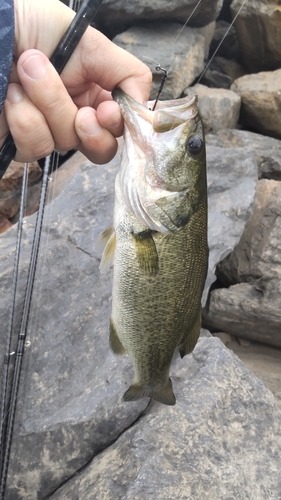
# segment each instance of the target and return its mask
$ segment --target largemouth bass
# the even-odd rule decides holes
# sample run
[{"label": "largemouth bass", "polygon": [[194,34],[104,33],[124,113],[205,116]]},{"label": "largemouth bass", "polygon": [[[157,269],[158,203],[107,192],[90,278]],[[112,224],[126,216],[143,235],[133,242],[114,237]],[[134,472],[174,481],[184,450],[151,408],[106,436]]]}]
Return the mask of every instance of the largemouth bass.
[{"label": "largemouth bass", "polygon": [[197,108],[197,96],[176,100],[159,102],[156,110],[152,111],[138,103],[118,88],[113,94],[114,99],[119,103],[125,124],[124,145],[120,170],[116,178],[114,218],[113,228],[107,229],[102,235],[104,249],[100,270],[106,269],[113,261],[114,269],[110,331],[110,346],[115,354],[129,353],[133,363],[135,374],[133,383],[124,395],[124,401],[132,401],[147,396],[164,404],[175,405],[175,399],[169,374],[172,359],[177,347],[182,357],[194,350],[200,332],[201,320],[201,300],[207,269],[208,252],[207,237],[207,207],[206,160],[203,127]]}]

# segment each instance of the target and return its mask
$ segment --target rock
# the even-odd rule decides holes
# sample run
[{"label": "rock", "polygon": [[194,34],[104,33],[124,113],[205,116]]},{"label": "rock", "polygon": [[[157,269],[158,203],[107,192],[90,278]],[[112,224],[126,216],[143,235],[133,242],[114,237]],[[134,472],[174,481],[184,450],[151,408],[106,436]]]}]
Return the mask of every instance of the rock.
[{"label": "rock", "polygon": [[218,264],[217,275],[221,282],[228,286],[236,283],[249,282],[261,279],[273,279],[277,278],[281,280],[281,235],[280,231],[281,225],[281,210],[280,206],[281,192],[281,183],[273,180],[259,180],[256,187],[255,202],[252,216],[246,224],[239,243],[235,248],[231,254]]},{"label": "rock", "polygon": [[240,109],[240,98],[233,91],[222,89],[211,89],[203,85],[198,84],[193,87],[186,89],[184,93],[187,95],[190,94],[198,94],[198,107],[204,124],[205,132],[216,132],[221,129],[228,129],[235,128],[238,121]]},{"label": "rock", "polygon": [[119,500],[129,500],[154,499],[159,500],[182,499],[214,499],[227,500],[231,498],[263,500],[267,498],[278,499],[281,493],[280,476],[281,430],[281,413],[275,404],[272,394],[217,338],[202,338],[199,342],[193,354],[176,362],[172,376],[177,382],[178,400],[176,407],[165,407],[156,403],[150,406],[135,424],[121,435],[117,441],[90,462],[86,467],[51,496],[52,500]]},{"label": "rock", "polygon": [[207,139],[208,144],[214,146],[228,148],[248,148],[255,152],[255,160],[257,164],[259,178],[267,178],[277,180],[281,180],[281,143],[279,140],[254,133],[246,131],[234,130],[219,130],[215,135],[208,134]]},{"label": "rock", "polygon": [[234,81],[242,76],[244,76],[246,72],[244,67],[240,64],[235,61],[230,60],[219,56],[213,58],[205,71],[200,79],[200,82],[205,85],[212,88],[222,88],[229,89]]},{"label": "rock", "polygon": [[[269,2],[265,0],[254,0],[256,1],[245,2],[242,9],[237,18],[235,23],[235,27],[240,44],[242,54],[245,65],[250,72],[271,71],[280,68],[281,62],[281,52],[280,48],[281,30],[281,13],[279,0],[273,0]],[[233,0],[231,4],[231,11],[234,18],[243,3],[243,0]]]},{"label": "rock", "polygon": [[206,67],[204,71],[198,81],[202,83],[204,85],[211,88],[217,88],[230,89],[231,85],[232,85],[233,81],[229,76],[224,74],[220,71],[216,70],[212,70]]},{"label": "rock", "polygon": [[[210,252],[209,257],[209,270],[206,284],[205,301],[208,288],[216,278],[214,272],[216,264],[236,246],[239,241],[245,225],[252,211],[256,183],[258,176],[257,155],[250,138],[249,132],[233,130],[224,130],[214,134],[207,134],[206,139],[208,191],[208,216],[209,222],[208,239]],[[253,134],[254,138],[258,138],[257,134]]]},{"label": "rock", "polygon": [[205,40],[205,45],[204,58],[207,59],[208,59],[210,45],[214,35],[216,23],[214,21],[209,24],[200,28],[196,28],[197,33],[198,33],[203,36],[204,36]]},{"label": "rock", "polygon": [[231,254],[218,264],[216,273],[219,281],[228,287],[212,291],[204,312],[204,324],[207,328],[222,330],[231,334],[281,347],[281,317],[280,304],[281,282],[281,210],[280,206],[281,188],[281,182],[270,180],[260,180],[257,184],[253,214],[246,224],[239,243]]},{"label": "rock", "polygon": [[210,295],[208,303],[203,312],[203,325],[212,331],[221,330],[230,334],[244,338],[261,342],[281,348],[281,317],[280,304],[281,284],[280,279],[274,279],[270,280],[261,280],[256,283],[242,283],[231,286],[228,289],[224,288],[213,290]]},{"label": "rock", "polygon": [[224,57],[238,61],[241,59],[240,52],[239,44],[236,33],[235,27],[229,23],[223,20],[217,21],[214,36],[210,48],[210,56],[216,55]]},{"label": "rock", "polygon": [[[203,69],[205,45],[205,38],[194,29],[186,27],[184,29],[181,25],[174,23],[147,23],[145,27],[134,27],[115,37],[113,42],[130,52],[143,61],[151,68],[153,75],[153,84],[152,88],[151,99],[155,98],[157,94],[163,73],[155,70],[157,64],[168,70],[168,77],[166,81],[161,95],[161,99],[174,99],[180,96],[185,88],[200,74]],[[181,31],[181,33],[175,44],[175,38]]]},{"label": "rock", "polygon": [[[18,213],[20,205],[20,197],[21,193],[24,164],[22,163],[12,161],[4,176],[0,181],[0,224],[7,229],[7,225],[5,221],[10,219]],[[28,172],[28,187],[27,194],[26,213],[32,214],[37,208],[38,197],[34,196],[34,191],[36,191],[36,187],[42,175],[42,171],[37,162],[29,163]]]},{"label": "rock", "polygon": [[198,27],[202,27],[207,25],[216,19],[222,7],[223,0],[210,0],[207,2],[200,2],[196,8],[193,0],[132,0],[128,3],[121,0],[104,0],[95,18],[96,23],[100,26],[103,31],[116,34],[133,25],[144,21],[144,26],[148,22],[152,22],[156,23],[162,21],[177,22],[183,25],[189,18],[189,26]]},{"label": "rock", "polygon": [[263,72],[253,75],[246,75],[236,80],[230,88],[240,96],[242,101],[241,108],[241,123],[249,127],[253,130],[272,137],[281,138],[281,69],[273,72]]}]

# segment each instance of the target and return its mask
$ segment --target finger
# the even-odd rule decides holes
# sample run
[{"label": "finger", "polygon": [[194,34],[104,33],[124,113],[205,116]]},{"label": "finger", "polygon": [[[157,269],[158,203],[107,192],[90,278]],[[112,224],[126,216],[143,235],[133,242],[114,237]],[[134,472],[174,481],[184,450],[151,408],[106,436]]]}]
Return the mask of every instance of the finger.
[{"label": "finger", "polygon": [[45,55],[37,50],[32,49],[25,52],[20,56],[17,67],[20,80],[23,87],[27,95],[32,102],[42,113],[51,131],[55,144],[56,150],[69,150],[78,146],[79,142],[75,129],[74,124],[77,108],[65,88],[58,74]]},{"label": "finger", "polygon": [[86,107],[79,110],[76,116],[76,130],[81,142],[79,148],[79,150],[89,158],[93,163],[102,164],[109,162],[116,154],[118,146],[116,139],[107,129],[101,126],[97,118],[97,112],[92,108]]},{"label": "finger", "polygon": [[73,84],[73,75],[76,74],[76,84],[80,83],[79,78],[84,81],[95,81],[99,86],[108,91],[112,91],[116,87],[120,87],[137,101],[142,102],[148,100],[150,92],[152,77],[150,69],[143,63],[131,54],[114,44],[98,31],[90,27],[86,31],[64,70],[61,76],[66,86]]},{"label": "finger", "polygon": [[123,133],[123,120],[120,109],[119,105],[114,101],[104,101],[98,106],[97,111],[97,119],[99,123],[102,127],[106,129],[115,137],[120,137]]},{"label": "finger", "polygon": [[53,151],[55,145],[48,125],[43,115],[28,98],[19,84],[10,84],[8,87],[7,97],[4,106],[6,118],[17,149],[15,161],[31,162],[48,155]]}]

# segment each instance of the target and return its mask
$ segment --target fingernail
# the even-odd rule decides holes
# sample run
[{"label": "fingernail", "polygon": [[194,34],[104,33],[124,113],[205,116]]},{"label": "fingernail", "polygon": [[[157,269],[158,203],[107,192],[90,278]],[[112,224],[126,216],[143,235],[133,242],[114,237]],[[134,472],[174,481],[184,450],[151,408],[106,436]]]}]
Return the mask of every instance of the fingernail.
[{"label": "fingernail", "polygon": [[32,79],[35,80],[40,80],[44,78],[46,74],[46,68],[45,61],[42,56],[39,54],[38,55],[34,55],[29,57],[22,65],[22,68],[27,75],[28,76]]},{"label": "fingernail", "polygon": [[79,128],[85,135],[90,136],[95,136],[99,134],[100,132],[100,127],[97,123],[95,117],[94,117],[92,112],[88,112],[90,113],[86,114],[79,126]]},{"label": "fingernail", "polygon": [[8,86],[7,99],[10,103],[15,104],[19,102],[23,97],[23,92],[20,86],[15,84],[11,84]]}]

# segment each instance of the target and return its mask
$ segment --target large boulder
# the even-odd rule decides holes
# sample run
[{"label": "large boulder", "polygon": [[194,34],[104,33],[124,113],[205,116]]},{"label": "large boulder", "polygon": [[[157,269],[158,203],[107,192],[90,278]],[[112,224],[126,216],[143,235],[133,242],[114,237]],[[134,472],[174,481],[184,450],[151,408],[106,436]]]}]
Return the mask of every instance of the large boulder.
[{"label": "large boulder", "polygon": [[218,130],[235,128],[238,121],[240,110],[241,99],[237,94],[229,90],[209,88],[201,84],[197,84],[193,87],[187,88],[184,93],[190,95],[194,94],[198,95],[198,108],[204,124],[205,133],[212,132],[217,132]]},{"label": "large boulder", "polygon": [[237,79],[230,88],[241,97],[241,123],[247,127],[262,134],[281,139],[281,69],[271,72],[262,72],[257,74],[247,75]]},{"label": "large boulder", "polygon": [[275,404],[272,394],[217,338],[201,338],[193,354],[175,363],[172,374],[176,387],[178,401],[174,408],[153,403],[133,426],[125,431],[114,443],[91,461],[82,471],[72,478],[52,496],[52,500],[133,500],[153,499],[160,500],[181,499],[206,500],[215,499],[226,500],[233,498],[263,500],[270,498],[278,499],[281,494],[280,475],[281,431],[281,413]]},{"label": "large boulder", "polygon": [[157,23],[159,21],[179,22],[183,25],[189,18],[189,26],[201,27],[205,26],[216,19],[222,7],[223,0],[208,0],[208,2],[198,2],[197,8],[194,0],[132,0],[128,3],[121,0],[104,0],[99,10],[95,20],[104,30],[117,33],[121,31],[126,27],[138,24],[142,21],[148,22],[152,21]]},{"label": "large boulder", "polygon": [[209,328],[233,334],[237,336],[270,344],[281,348],[281,314],[280,305],[281,283],[281,259],[280,255],[281,243],[281,211],[280,207],[281,189],[281,182],[272,180],[261,180],[257,183],[254,209],[251,218],[247,223],[239,243],[235,248],[217,267],[217,276],[220,282],[227,287],[218,289],[211,292],[207,305],[204,311],[204,324]]},{"label": "large boulder", "polygon": [[233,0],[231,4],[231,10],[233,17],[238,13],[239,9],[244,5],[235,22],[235,28],[240,42],[241,52],[246,67],[252,72],[277,70],[276,69],[280,68],[281,62],[281,13],[279,0],[249,0],[245,2],[242,0]]}]

